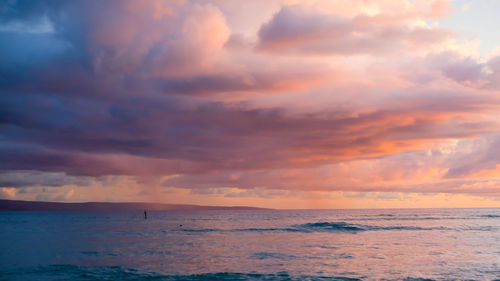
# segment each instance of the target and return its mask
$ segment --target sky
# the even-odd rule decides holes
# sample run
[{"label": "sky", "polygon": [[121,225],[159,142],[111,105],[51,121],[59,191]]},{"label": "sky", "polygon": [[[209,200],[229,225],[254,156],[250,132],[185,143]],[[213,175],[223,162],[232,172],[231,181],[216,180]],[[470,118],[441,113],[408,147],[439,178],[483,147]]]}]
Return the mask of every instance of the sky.
[{"label": "sky", "polygon": [[70,202],[98,201],[115,202],[153,202],[232,206],[239,205],[289,209],[326,208],[500,207],[500,20],[495,14],[500,8],[500,1],[394,0],[312,0],[308,1],[278,0],[235,1],[231,0],[181,0],[37,1],[6,0],[0,4],[0,199]]}]

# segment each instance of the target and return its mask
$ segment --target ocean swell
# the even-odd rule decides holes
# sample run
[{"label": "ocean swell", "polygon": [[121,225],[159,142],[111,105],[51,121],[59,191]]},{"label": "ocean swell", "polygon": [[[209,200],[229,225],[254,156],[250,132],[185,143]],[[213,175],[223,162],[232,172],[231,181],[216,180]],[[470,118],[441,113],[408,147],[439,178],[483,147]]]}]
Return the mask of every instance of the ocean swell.
[{"label": "ocean swell", "polygon": [[0,271],[0,275],[7,278],[7,280],[68,280],[77,281],[100,280],[119,280],[123,281],[142,280],[175,281],[179,280],[190,281],[197,281],[218,280],[227,281],[231,280],[240,281],[248,281],[260,280],[264,281],[285,280],[293,281],[296,280],[322,280],[353,281],[362,279],[339,276],[308,276],[310,275],[293,276],[286,272],[282,272],[266,274],[256,273],[242,273],[224,272],[186,275],[166,275],[153,272],[142,272],[135,269],[125,268],[117,266],[96,266],[92,267],[88,266],[66,265],[50,265],[48,266],[41,266],[26,268],[21,268],[9,271]]},{"label": "ocean swell", "polygon": [[318,222],[314,223],[308,223],[296,226],[305,230],[317,231],[336,232],[354,232],[363,231],[367,230],[367,229],[357,225],[351,224],[344,222]]},{"label": "ocean swell", "polygon": [[426,230],[446,230],[446,228],[442,227],[427,228],[414,226],[382,226],[372,225],[352,224],[341,221],[339,222],[321,222],[307,223],[279,228],[252,228],[230,229],[178,229],[173,231],[179,231],[196,234],[197,233],[222,232],[301,232],[305,233],[318,232],[331,232],[354,233],[366,231],[402,230],[411,230],[415,231]]}]

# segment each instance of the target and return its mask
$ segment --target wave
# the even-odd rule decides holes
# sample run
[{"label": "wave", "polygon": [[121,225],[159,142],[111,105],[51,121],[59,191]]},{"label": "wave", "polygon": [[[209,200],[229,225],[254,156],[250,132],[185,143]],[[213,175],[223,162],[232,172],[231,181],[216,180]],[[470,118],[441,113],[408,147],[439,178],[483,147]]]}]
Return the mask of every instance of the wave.
[{"label": "wave", "polygon": [[447,228],[439,227],[429,227],[429,228],[413,226],[385,226],[369,225],[355,224],[351,224],[344,222],[319,222],[315,223],[307,223],[298,226],[309,230],[325,232],[349,232],[372,231],[395,230],[411,230],[415,231],[424,230],[444,230]]},{"label": "wave", "polygon": [[298,280],[310,280],[308,281],[323,280],[352,281],[362,280],[354,277],[336,276],[313,276],[309,275],[293,276],[286,272],[282,272],[266,274],[262,273],[239,273],[227,272],[181,275],[166,275],[153,272],[142,272],[135,269],[125,268],[117,266],[96,266],[92,267],[88,266],[66,265],[51,265],[47,266],[43,266],[24,268],[8,271],[4,271],[0,270],[0,275],[7,278],[6,280],[72,280],[77,281],[100,280],[120,280],[124,281],[139,280],[175,281],[179,280],[190,281],[196,281],[219,280],[225,281],[234,280],[238,281],[255,280],[271,281],[276,280],[287,280],[291,281]]},{"label": "wave", "polygon": [[339,232],[353,232],[364,231],[368,229],[352,224],[351,224],[344,222],[317,222],[315,223],[308,223],[297,226],[308,230],[318,231]]},{"label": "wave", "polygon": [[387,214],[381,214],[377,215],[368,215],[357,217],[344,218],[348,221],[408,221],[437,220],[435,221],[442,220],[473,220],[489,218],[500,218],[500,214],[485,214],[481,215],[461,216],[417,216],[419,215],[409,216],[405,215],[403,216]]},{"label": "wave", "polygon": [[425,216],[421,217],[413,216],[393,216],[386,215],[382,216],[364,217],[359,217],[347,218],[344,220],[353,221],[419,221],[426,220],[424,221],[431,220],[473,220],[478,218],[476,217],[447,217]]},{"label": "wave", "polygon": [[[177,281],[181,280],[186,281],[244,281],[297,281],[301,280],[310,281],[328,280],[335,281],[356,281],[370,278],[365,276],[361,278],[345,276],[302,275],[295,275],[285,271],[274,273],[248,273],[226,272],[196,274],[176,275],[161,274],[154,272],[146,272],[131,268],[126,268],[118,266],[82,266],[66,264],[54,265],[30,267],[11,270],[4,270],[0,269],[0,276],[2,276],[2,280],[65,280],[78,281],[101,280],[108,280],[135,281],[139,280],[152,281]],[[414,281],[433,281],[433,279],[408,277],[403,279],[399,278],[397,280]]]},{"label": "wave", "polygon": [[177,229],[172,231],[179,231],[196,234],[197,233],[220,232],[300,232],[304,233],[319,232],[331,232],[354,233],[365,231],[402,230],[400,231],[407,230],[419,231],[428,230],[448,230],[448,228],[442,227],[427,227],[429,228],[413,226],[382,226],[372,225],[352,224],[340,221],[342,222],[320,222],[308,223],[280,228],[253,228],[231,229]]},{"label": "wave", "polygon": [[500,218],[500,215],[492,214],[487,214],[485,215],[481,215],[478,217],[483,218]]}]

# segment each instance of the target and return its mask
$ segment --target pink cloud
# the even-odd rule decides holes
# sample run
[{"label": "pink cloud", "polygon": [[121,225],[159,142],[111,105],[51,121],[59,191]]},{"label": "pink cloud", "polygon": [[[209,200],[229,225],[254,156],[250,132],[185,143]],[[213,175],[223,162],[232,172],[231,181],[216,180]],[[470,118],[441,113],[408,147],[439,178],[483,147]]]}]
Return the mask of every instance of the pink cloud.
[{"label": "pink cloud", "polygon": [[[286,52],[310,54],[337,54],[342,55],[391,53],[410,50],[429,49],[452,38],[452,32],[443,28],[411,24],[408,20],[413,18],[420,13],[395,15],[387,14],[379,14],[375,16],[361,15],[350,18],[318,12],[305,11],[300,5],[282,8],[270,21],[263,25],[259,31],[259,41],[258,48],[262,50],[281,52]],[[439,11],[430,12],[431,15],[439,14]]]},{"label": "pink cloud", "polygon": [[[395,192],[438,192],[494,195],[497,182],[492,177],[499,163],[494,148],[497,143],[500,63],[498,56],[486,59],[465,52],[455,37],[457,31],[443,28],[436,22],[450,13],[450,1],[313,1],[297,5],[275,2],[260,13],[260,3],[253,3],[245,17],[232,2],[178,1],[77,1],[37,7],[32,10],[15,4],[7,11],[30,10],[0,17],[35,23],[38,17],[48,17],[55,30],[42,35],[0,33],[1,49],[10,55],[0,58],[0,99],[0,182],[4,188],[60,187],[66,189],[51,197],[66,200],[72,187],[100,186],[94,182],[109,176],[129,178],[143,190],[168,188],[191,189],[198,195],[229,188],[227,197],[254,196],[290,191]],[[39,42],[36,48],[24,42]]]}]

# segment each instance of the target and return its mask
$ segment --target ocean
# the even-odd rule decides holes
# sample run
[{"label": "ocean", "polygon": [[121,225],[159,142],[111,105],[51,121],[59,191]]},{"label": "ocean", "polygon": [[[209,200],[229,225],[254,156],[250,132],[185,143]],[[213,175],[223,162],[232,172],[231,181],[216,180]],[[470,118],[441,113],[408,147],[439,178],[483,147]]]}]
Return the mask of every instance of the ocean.
[{"label": "ocean", "polygon": [[493,280],[500,277],[500,209],[387,209],[383,210],[238,210],[210,211],[150,211],[146,221],[142,212],[0,212],[0,280]]}]

